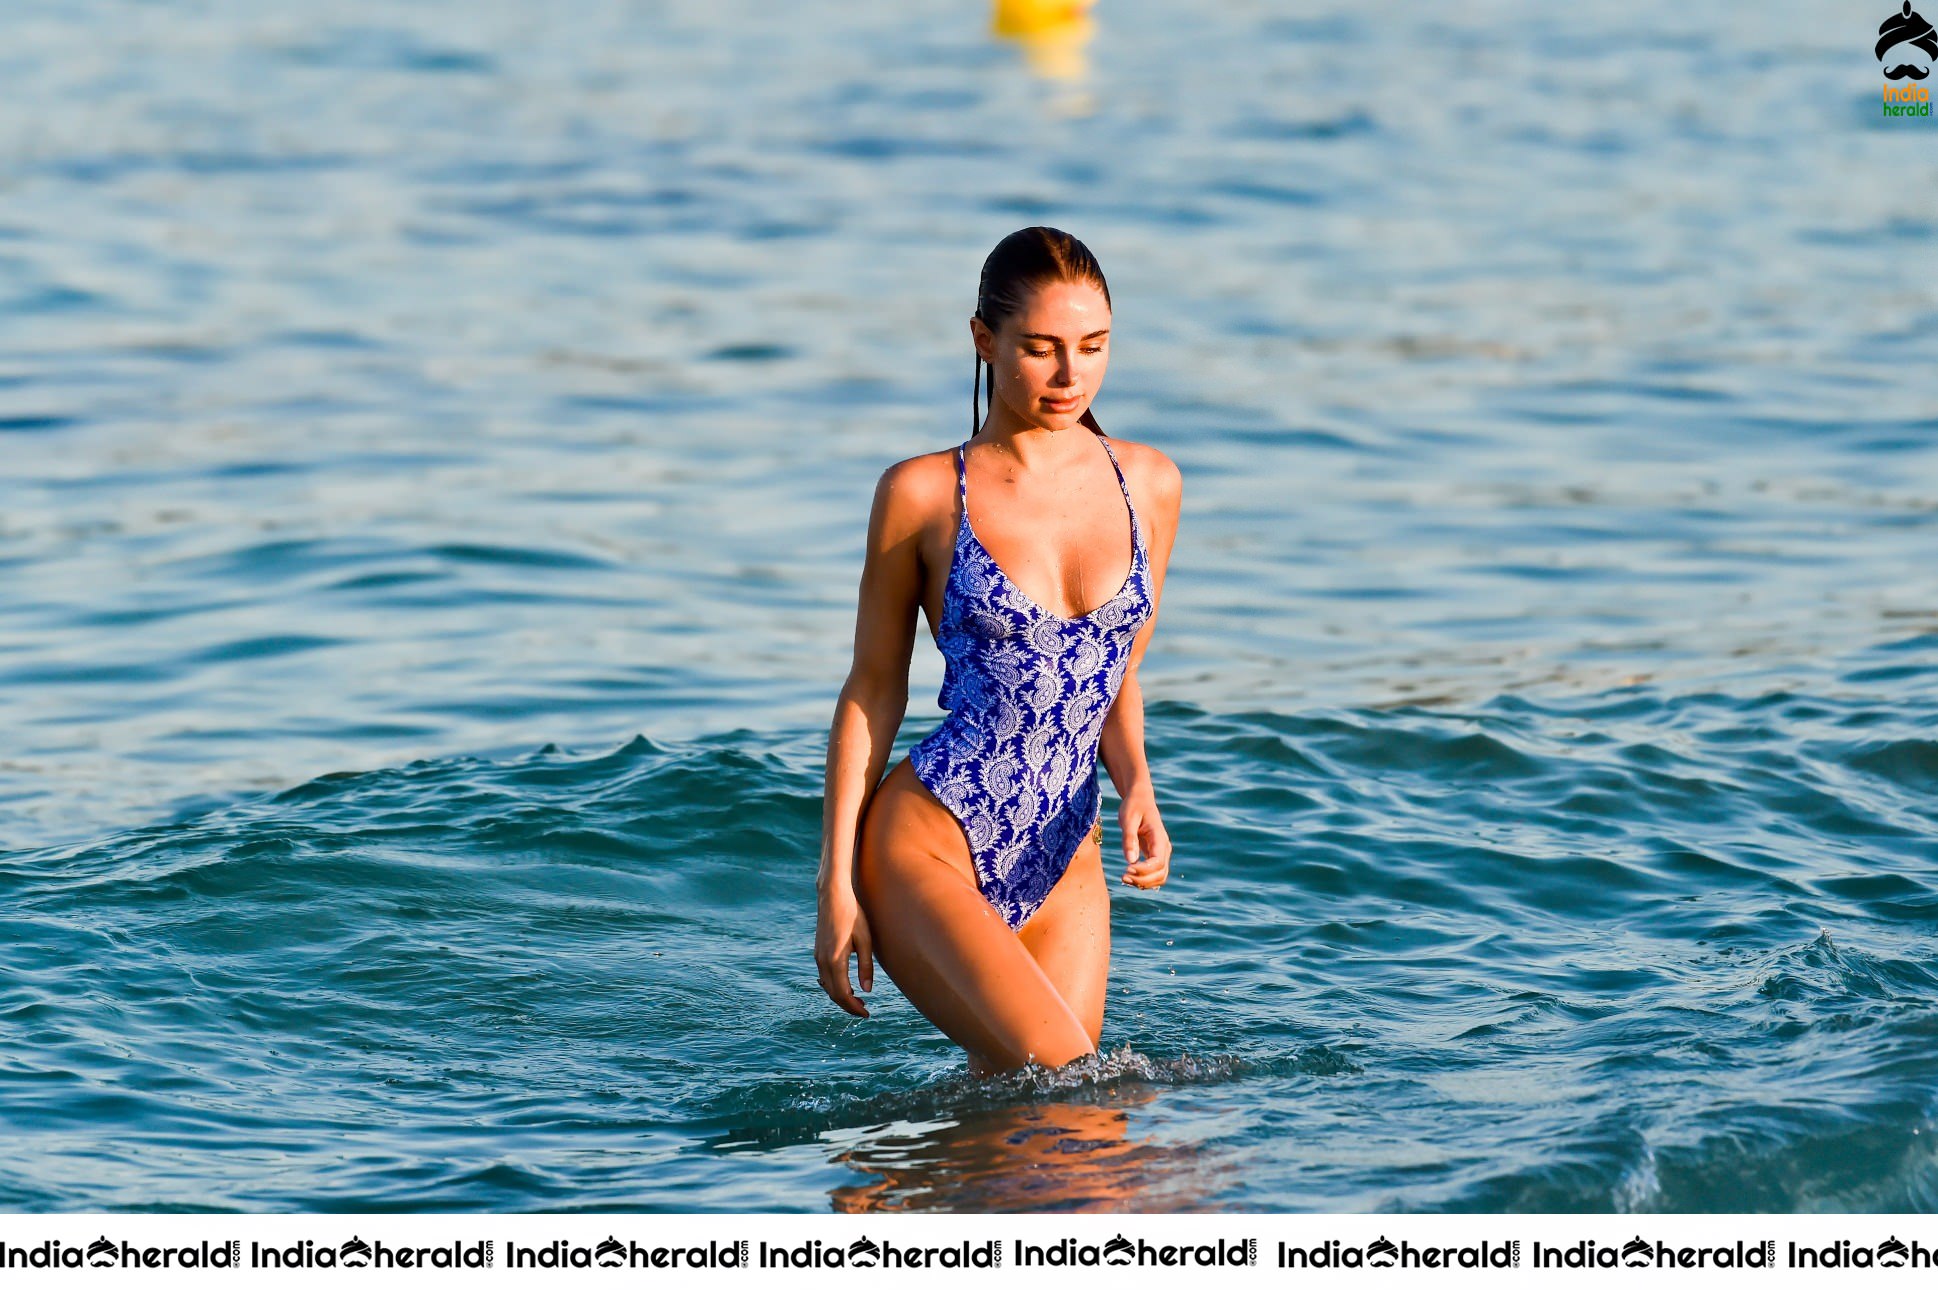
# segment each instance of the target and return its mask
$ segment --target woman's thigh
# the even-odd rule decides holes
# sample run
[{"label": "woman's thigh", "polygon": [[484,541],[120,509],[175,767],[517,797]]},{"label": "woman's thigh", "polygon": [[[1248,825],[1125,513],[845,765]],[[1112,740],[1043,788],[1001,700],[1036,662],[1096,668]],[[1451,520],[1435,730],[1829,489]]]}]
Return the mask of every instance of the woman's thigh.
[{"label": "woman's thigh", "polygon": [[872,935],[876,957],[909,1001],[954,1041],[989,1065],[1007,1069],[1031,1060],[1057,1066],[1095,1049],[1090,1033],[1020,937],[1010,929],[977,888],[961,827],[902,761],[873,793],[858,835],[855,868],[856,889]]},{"label": "woman's thigh", "polygon": [[1107,991],[1110,950],[1110,916],[1109,885],[1102,866],[1100,829],[1094,829],[1077,850],[1065,872],[1042,906],[1023,925],[1017,935],[1083,1025],[1093,1044],[1100,1043]]}]

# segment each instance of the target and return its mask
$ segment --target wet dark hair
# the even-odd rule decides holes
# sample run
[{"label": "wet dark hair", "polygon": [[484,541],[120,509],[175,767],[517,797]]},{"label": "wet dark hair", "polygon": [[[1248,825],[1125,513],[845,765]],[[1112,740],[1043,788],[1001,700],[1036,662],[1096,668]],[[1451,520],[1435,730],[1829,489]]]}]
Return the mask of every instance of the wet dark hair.
[{"label": "wet dark hair", "polygon": [[[1110,305],[1109,289],[1097,259],[1081,241],[1063,230],[1045,226],[1033,226],[1015,231],[1001,240],[989,254],[982,267],[975,313],[993,333],[1004,320],[1021,310],[1034,290],[1059,282],[1086,283],[1095,287]],[[994,406],[994,367],[985,376],[979,351],[975,357],[975,378],[972,383],[972,439],[980,430],[982,422],[980,396],[985,393]],[[1103,431],[1088,407],[1079,419],[1099,434]]]}]

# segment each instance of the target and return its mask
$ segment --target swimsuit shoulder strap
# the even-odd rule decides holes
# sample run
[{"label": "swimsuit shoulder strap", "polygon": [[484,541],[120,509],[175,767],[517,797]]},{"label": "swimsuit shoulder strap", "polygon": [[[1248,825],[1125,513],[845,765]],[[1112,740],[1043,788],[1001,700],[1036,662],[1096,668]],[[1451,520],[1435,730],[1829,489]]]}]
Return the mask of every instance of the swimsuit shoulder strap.
[{"label": "swimsuit shoulder strap", "polygon": [[1131,508],[1133,516],[1135,512],[1125,476],[1110,445],[1108,437],[1100,431],[1093,431],[1103,444],[1111,460],[1127,503]]},{"label": "swimsuit shoulder strap", "polygon": [[957,445],[955,450],[956,468],[958,479],[958,496],[960,509],[966,514],[966,470],[965,455],[967,443]]}]

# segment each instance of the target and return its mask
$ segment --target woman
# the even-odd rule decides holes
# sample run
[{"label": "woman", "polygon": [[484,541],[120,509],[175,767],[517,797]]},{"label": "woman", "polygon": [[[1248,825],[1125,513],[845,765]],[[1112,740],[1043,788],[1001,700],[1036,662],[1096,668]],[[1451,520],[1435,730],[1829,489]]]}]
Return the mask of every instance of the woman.
[{"label": "woman", "polygon": [[[1055,1067],[1098,1049],[1109,956],[1109,909],[1095,762],[1099,754],[1119,794],[1128,884],[1151,889],[1166,881],[1171,846],[1155,804],[1143,743],[1143,706],[1136,672],[1151,635],[1178,520],[1181,482],[1176,466],[1154,447],[1106,439],[1089,409],[1107,368],[1111,304],[1102,271],[1084,245],[1063,231],[1033,226],[1006,237],[986,259],[971,327],[978,385],[989,363],[987,421],[972,384],[972,438],[959,448],[908,458],[884,471],[875,491],[859,598],[854,665],[837,703],[828,761],[815,954],[822,988],[849,1013],[870,1015],[849,986],[848,957],[856,956],[861,990],[871,990],[876,955],[906,997],[965,1051],[978,1075],[1035,1063]],[[918,604],[947,663],[939,702],[950,715],[885,777],[880,776],[907,705],[908,675]]]}]

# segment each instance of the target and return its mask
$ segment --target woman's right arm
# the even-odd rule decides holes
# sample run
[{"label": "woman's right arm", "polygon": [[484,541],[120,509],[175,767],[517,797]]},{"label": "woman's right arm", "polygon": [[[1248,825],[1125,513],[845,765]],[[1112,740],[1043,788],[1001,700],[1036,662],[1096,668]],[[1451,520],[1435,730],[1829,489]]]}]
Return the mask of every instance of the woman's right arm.
[{"label": "woman's right arm", "polygon": [[908,676],[919,606],[921,579],[920,538],[926,511],[911,459],[888,468],[877,483],[869,523],[858,597],[853,664],[837,700],[826,761],[822,842],[817,885],[817,929],[815,955],[822,987],[838,1005],[858,1016],[869,1015],[848,984],[848,959],[852,953],[859,961],[857,977],[863,992],[873,989],[872,940],[853,888],[853,865],[861,818],[869,797],[881,779],[908,701]]}]

